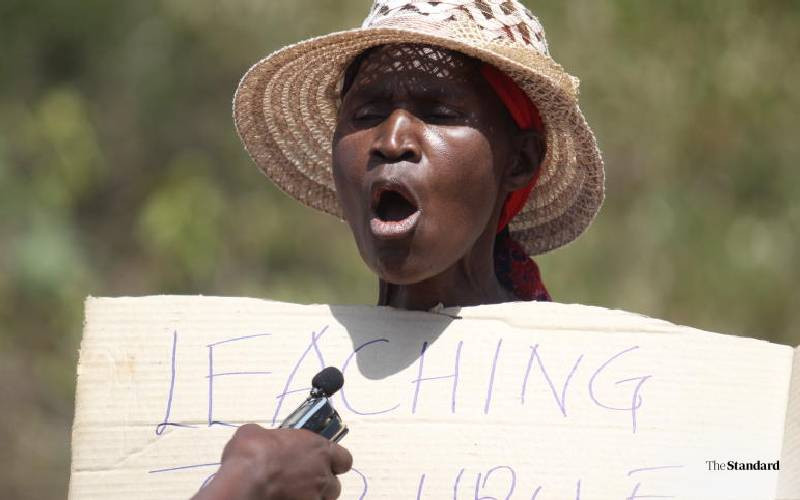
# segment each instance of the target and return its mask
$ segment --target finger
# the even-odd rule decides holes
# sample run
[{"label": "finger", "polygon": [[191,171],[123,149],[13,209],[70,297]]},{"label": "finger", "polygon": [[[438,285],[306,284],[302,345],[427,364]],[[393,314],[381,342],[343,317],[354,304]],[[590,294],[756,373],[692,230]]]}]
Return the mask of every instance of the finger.
[{"label": "finger", "polygon": [[332,478],[329,482],[322,494],[323,500],[334,500],[338,498],[341,493],[341,484],[337,476],[332,476]]},{"label": "finger", "polygon": [[264,429],[256,424],[249,423],[239,427],[234,434],[225,445],[221,458],[223,462],[232,454],[236,453],[236,449],[249,442],[256,440],[259,435],[264,432]]},{"label": "finger", "polygon": [[352,466],[353,460],[351,453],[345,448],[335,443],[331,443],[331,468],[334,474],[341,474],[350,470]]}]

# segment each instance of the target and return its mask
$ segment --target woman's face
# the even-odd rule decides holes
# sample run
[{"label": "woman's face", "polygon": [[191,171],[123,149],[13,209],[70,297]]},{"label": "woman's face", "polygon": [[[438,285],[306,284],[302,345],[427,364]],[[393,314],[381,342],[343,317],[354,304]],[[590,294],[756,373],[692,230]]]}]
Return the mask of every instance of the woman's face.
[{"label": "woman's face", "polygon": [[481,236],[493,238],[498,213],[507,192],[500,186],[514,155],[512,144],[515,128],[504,106],[480,74],[477,61],[455,52],[420,45],[389,45],[374,49],[364,58],[342,102],[333,142],[333,174],[339,199],[363,259],[369,267],[387,282],[400,285],[417,283],[443,272],[467,255]]}]

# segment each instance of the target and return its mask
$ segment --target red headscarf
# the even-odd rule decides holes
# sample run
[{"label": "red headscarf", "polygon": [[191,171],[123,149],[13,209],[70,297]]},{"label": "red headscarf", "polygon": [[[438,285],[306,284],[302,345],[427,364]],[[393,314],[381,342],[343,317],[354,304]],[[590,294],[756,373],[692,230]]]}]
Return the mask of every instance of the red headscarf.
[{"label": "red headscarf", "polygon": [[[495,251],[495,270],[501,283],[514,292],[517,297],[523,300],[549,301],[551,298],[544,285],[537,265],[527,254],[520,244],[511,238],[507,226],[511,219],[522,209],[538,179],[540,171],[537,167],[536,173],[528,185],[510,193],[505,200],[498,223]],[[521,130],[535,130],[544,136],[544,126],[537,108],[526,94],[508,75],[488,64],[483,64],[480,69],[481,73],[505,105],[514,121]]]}]

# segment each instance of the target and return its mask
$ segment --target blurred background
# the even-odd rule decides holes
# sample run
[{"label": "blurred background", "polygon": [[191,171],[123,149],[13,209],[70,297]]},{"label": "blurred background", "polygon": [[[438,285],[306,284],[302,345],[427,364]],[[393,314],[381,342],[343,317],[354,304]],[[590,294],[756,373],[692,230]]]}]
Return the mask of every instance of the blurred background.
[{"label": "blurred background", "polygon": [[[369,0],[148,0],[126,1],[1,0],[0,9],[0,405],[5,412],[0,430],[0,487],[3,498],[54,499],[66,496],[75,375],[84,297],[159,294],[243,295],[298,302],[375,303],[376,281],[361,263],[346,226],[296,203],[278,191],[253,167],[235,135],[230,113],[232,93],[245,70],[266,53],[300,39],[359,25],[369,6]],[[608,199],[596,222],[578,242],[538,259],[554,299],[620,308],[706,329],[795,345],[800,343],[800,190],[798,122],[800,115],[800,3],[792,0],[575,0],[525,2],[544,22],[554,57],[582,80],[582,106],[605,154]]]}]

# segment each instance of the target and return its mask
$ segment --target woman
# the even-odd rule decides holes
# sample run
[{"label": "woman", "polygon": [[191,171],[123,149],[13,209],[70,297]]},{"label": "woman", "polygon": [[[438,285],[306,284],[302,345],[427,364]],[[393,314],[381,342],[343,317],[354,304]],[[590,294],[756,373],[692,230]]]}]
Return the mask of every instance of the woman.
[{"label": "woman", "polygon": [[[256,64],[242,79],[234,103],[235,122],[245,147],[262,170],[285,192],[306,204],[347,220],[363,260],[380,278],[379,305],[425,310],[438,306],[464,306],[520,300],[549,300],[535,264],[528,258],[570,242],[586,228],[598,210],[603,196],[603,165],[596,143],[577,105],[577,81],[550,59],[542,28],[534,16],[515,0],[463,0],[437,1],[377,0],[361,29],[329,35],[284,48]],[[341,489],[336,475],[348,471],[353,460],[348,451],[306,431],[267,430],[252,424],[241,427],[225,448],[219,473],[196,498],[337,498]]]}]

